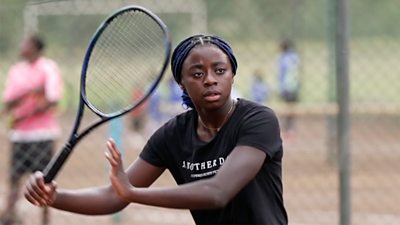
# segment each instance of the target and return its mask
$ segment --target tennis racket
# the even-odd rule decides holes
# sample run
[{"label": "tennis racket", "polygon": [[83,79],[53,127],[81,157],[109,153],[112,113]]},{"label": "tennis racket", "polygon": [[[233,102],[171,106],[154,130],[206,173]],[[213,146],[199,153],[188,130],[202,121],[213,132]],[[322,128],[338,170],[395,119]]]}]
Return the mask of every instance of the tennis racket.
[{"label": "tennis racket", "polygon": [[[151,94],[155,90],[163,75],[170,59],[171,44],[169,32],[165,24],[154,14],[143,7],[135,6],[128,6],[118,10],[111,15],[98,27],[89,44],[82,65],[80,85],[80,99],[77,113],[73,128],[69,138],[64,146],[51,160],[43,172],[45,182],[49,183],[53,180],[78,142],[95,128],[109,120],[123,115],[141,105]],[[79,132],[80,124],[86,107],[100,118]],[[141,94],[132,100],[133,91]]]}]

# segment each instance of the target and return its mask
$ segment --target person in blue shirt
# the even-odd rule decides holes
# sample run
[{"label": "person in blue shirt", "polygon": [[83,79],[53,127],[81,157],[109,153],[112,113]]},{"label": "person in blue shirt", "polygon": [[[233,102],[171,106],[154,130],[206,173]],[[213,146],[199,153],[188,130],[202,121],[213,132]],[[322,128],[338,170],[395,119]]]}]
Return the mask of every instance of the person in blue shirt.
[{"label": "person in blue shirt", "polygon": [[293,134],[295,117],[294,112],[294,105],[299,101],[300,81],[299,73],[300,71],[300,59],[298,54],[295,49],[294,44],[291,40],[285,39],[280,43],[280,47],[281,53],[278,59],[278,71],[279,93],[281,98],[288,106],[288,110],[286,115],[283,120],[283,132],[285,136],[290,136]]},{"label": "person in blue shirt", "polygon": [[270,95],[268,86],[265,81],[263,76],[260,70],[256,70],[254,74],[253,81],[251,85],[251,99],[255,102],[260,103],[258,104],[263,104],[268,100],[269,96]]}]

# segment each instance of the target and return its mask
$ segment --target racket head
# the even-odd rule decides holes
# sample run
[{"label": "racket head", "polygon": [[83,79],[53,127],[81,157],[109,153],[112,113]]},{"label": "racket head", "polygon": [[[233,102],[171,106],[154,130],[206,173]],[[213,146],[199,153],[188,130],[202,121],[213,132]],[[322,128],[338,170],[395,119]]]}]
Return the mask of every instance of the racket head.
[{"label": "racket head", "polygon": [[81,98],[86,105],[95,113],[103,118],[112,118],[130,111],[138,106],[146,100],[158,85],[162,78],[170,60],[171,46],[170,34],[166,26],[160,18],[148,10],[142,7],[133,5],[126,7],[120,9],[107,18],[99,27],[93,36],[86,53],[82,67],[81,80]]}]

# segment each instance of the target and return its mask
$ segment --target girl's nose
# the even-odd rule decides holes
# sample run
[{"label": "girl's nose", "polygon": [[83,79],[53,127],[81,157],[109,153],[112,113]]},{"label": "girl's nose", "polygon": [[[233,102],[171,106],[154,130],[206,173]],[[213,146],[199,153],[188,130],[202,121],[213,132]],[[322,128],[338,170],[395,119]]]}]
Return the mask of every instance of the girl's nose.
[{"label": "girl's nose", "polygon": [[217,83],[217,80],[213,71],[208,71],[204,78],[204,84],[209,85],[213,85]]}]

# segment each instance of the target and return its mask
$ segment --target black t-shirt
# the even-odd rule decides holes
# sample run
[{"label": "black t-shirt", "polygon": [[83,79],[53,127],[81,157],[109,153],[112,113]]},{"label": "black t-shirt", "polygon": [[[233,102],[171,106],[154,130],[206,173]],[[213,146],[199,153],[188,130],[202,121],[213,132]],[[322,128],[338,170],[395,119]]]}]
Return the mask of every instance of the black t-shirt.
[{"label": "black t-shirt", "polygon": [[156,166],[168,168],[178,184],[183,184],[204,178],[208,178],[214,175],[235,146],[249,146],[254,147],[266,153],[266,160],[258,173],[224,208],[205,210],[190,210],[196,224],[252,224],[275,225],[287,224],[287,215],[284,207],[282,193],[282,160],[283,152],[278,121],[276,116],[270,108],[242,99],[238,99],[235,111],[212,140],[208,142],[201,141],[196,132],[198,114],[194,109],[181,114],[172,119],[155,132],[146,145],[140,155],[142,159]]}]

